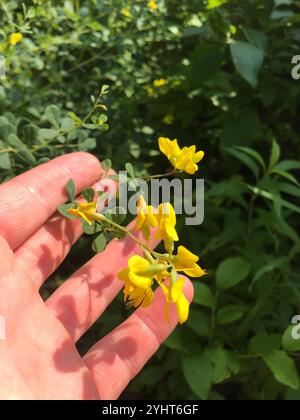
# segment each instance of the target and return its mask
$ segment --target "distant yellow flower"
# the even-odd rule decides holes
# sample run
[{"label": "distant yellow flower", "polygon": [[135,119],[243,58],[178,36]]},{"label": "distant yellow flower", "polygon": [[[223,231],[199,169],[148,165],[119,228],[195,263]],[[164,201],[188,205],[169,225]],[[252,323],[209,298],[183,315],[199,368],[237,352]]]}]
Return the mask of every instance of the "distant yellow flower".
[{"label": "distant yellow flower", "polygon": [[175,267],[177,271],[182,271],[187,275],[191,277],[201,277],[207,273],[196,263],[199,261],[199,257],[195,255],[184,247],[185,246],[179,246],[177,255],[174,257],[173,262]]},{"label": "distant yellow flower", "polygon": [[23,37],[21,33],[17,32],[13,33],[12,33],[9,38],[9,43],[14,46],[15,45],[22,41]]},{"label": "distant yellow flower", "polygon": [[92,222],[101,220],[103,217],[101,214],[97,213],[97,209],[96,204],[95,202],[91,202],[89,203],[78,203],[78,205],[76,209],[68,209],[67,212],[71,215],[76,216],[84,220],[90,225],[92,225]]},{"label": "distant yellow flower", "polygon": [[154,12],[156,12],[158,8],[158,5],[156,1],[154,0],[150,0],[147,5],[150,10]]},{"label": "distant yellow flower", "polygon": [[142,195],[140,195],[138,199],[137,206],[137,219],[136,224],[134,228],[136,230],[141,230],[142,233],[145,240],[149,240],[150,236],[150,231],[151,227],[155,227],[159,224],[158,223],[154,214],[155,210],[152,206],[147,206],[147,205]]},{"label": "distant yellow flower", "polygon": [[153,85],[155,88],[159,88],[164,86],[169,83],[168,82],[168,81],[169,80],[165,79],[161,78],[163,79],[156,79],[153,81]]},{"label": "distant yellow flower", "polygon": [[148,95],[152,97],[155,95],[155,91],[153,87],[148,85],[146,88]]},{"label": "distant yellow flower", "polygon": [[121,14],[124,16],[128,18],[131,18],[132,16],[132,14],[129,7],[125,7],[121,9]]},{"label": "distant yellow flower", "polygon": [[192,175],[198,170],[198,163],[202,160],[204,156],[204,152],[200,151],[196,152],[196,147],[195,145],[188,147],[181,148],[179,147],[177,139],[173,140],[167,139],[169,138],[160,137],[158,141],[160,150],[168,159],[174,168],[174,169],[182,171]]},{"label": "distant yellow flower", "polygon": [[174,116],[172,114],[168,114],[164,117],[163,122],[167,125],[172,125],[174,121]]},{"label": "distant yellow flower", "polygon": [[173,207],[170,203],[163,203],[159,205],[157,210],[158,212],[155,216],[157,220],[158,224],[158,229],[155,236],[158,239],[163,239],[167,252],[172,253],[174,246],[174,242],[179,240],[179,238],[175,228],[176,226],[176,214]]},{"label": "distant yellow flower", "polygon": [[189,303],[183,292],[184,284],[186,280],[185,278],[180,278],[171,283],[169,287],[166,287],[164,283],[160,283],[160,285],[166,298],[166,302],[165,315],[167,321],[169,322],[169,307],[171,303],[175,304],[178,316],[179,322],[181,324],[185,322],[188,318],[189,314]]}]

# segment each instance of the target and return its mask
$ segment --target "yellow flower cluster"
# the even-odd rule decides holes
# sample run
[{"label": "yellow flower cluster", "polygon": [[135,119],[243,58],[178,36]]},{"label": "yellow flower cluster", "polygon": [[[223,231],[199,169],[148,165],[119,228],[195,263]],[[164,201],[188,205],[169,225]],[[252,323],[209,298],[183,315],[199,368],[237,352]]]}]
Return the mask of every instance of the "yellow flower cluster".
[{"label": "yellow flower cluster", "polygon": [[156,0],[149,0],[147,5],[149,9],[153,12],[156,12],[158,8],[158,4],[157,4]]},{"label": "yellow flower cluster", "polygon": [[160,78],[162,79],[156,79],[153,81],[153,85],[155,88],[159,88],[164,86],[168,84],[168,80],[166,79]]},{"label": "yellow flower cluster", "polygon": [[129,7],[123,7],[121,10],[121,14],[126,17],[128,18],[132,18],[132,14]]},{"label": "yellow flower cluster", "polygon": [[[183,291],[186,278],[178,273],[183,273],[188,276],[200,278],[207,273],[198,265],[199,258],[183,246],[179,246],[174,254],[174,245],[179,239],[176,229],[176,214],[173,207],[170,203],[162,203],[156,208],[146,204],[145,200],[141,194],[137,202],[137,218],[133,230],[142,232],[145,243],[136,238],[131,231],[106,218],[103,214],[97,213],[97,206],[95,202],[84,202],[76,203],[76,208],[67,209],[68,214],[82,219],[90,225],[94,222],[110,224],[112,228],[123,232],[137,242],[143,252],[143,256],[133,255],[128,261],[128,266],[118,273],[118,278],[124,282],[124,299],[128,306],[141,307],[146,307],[150,305],[154,297],[153,287],[157,284],[162,290],[166,298],[165,315],[169,322],[169,308],[171,304],[175,304],[180,324],[184,323],[187,319],[189,314],[189,303]],[[180,148],[177,141],[162,137],[159,140],[159,147],[162,153],[167,156],[176,171],[194,174],[198,169],[197,163],[201,161],[204,155],[202,151],[197,152],[195,146]],[[160,254],[151,249],[149,243],[151,236],[164,242],[166,253]]]},{"label": "yellow flower cluster", "polygon": [[172,125],[174,121],[174,117],[172,113],[171,115],[170,113],[164,116],[166,117],[163,118],[163,122],[167,125]]},{"label": "yellow flower cluster", "polygon": [[96,203],[95,202],[91,202],[89,203],[78,203],[76,209],[70,208],[72,209],[68,209],[68,214],[75,216],[84,220],[90,225],[92,225],[92,222],[101,220],[101,215],[97,213]]},{"label": "yellow flower cluster", "polygon": [[17,32],[13,33],[12,33],[9,38],[9,43],[14,46],[15,45],[22,41],[23,37],[21,33]]},{"label": "yellow flower cluster", "polygon": [[[145,252],[144,258],[136,255],[132,256],[128,262],[128,267],[120,271],[118,275],[119,279],[124,281],[124,298],[128,305],[136,307],[139,306],[145,307],[150,305],[154,297],[152,288],[155,282],[161,287],[166,299],[166,318],[169,322],[169,307],[171,303],[175,304],[178,316],[179,322],[183,323],[187,320],[189,312],[189,303],[183,292],[184,283],[186,279],[180,276],[176,273],[182,272],[191,277],[201,277],[206,273],[197,263],[200,259],[182,246],[179,247],[176,255],[173,255],[174,243],[179,240],[176,228],[176,215],[171,203],[164,203],[159,205],[158,209],[146,205],[144,198],[140,195],[137,205],[137,219],[134,230],[141,230],[143,235],[146,240],[150,239],[151,228],[156,228],[155,239],[163,239],[167,254],[159,254],[153,257],[150,252]],[[166,279],[169,279],[169,285],[166,284]]]},{"label": "yellow flower cluster", "polygon": [[204,151],[196,151],[196,147],[194,144],[193,146],[180,148],[177,140],[171,140],[164,137],[159,137],[159,146],[160,150],[168,159],[174,168],[176,170],[188,173],[188,174],[193,175],[198,169],[198,163],[203,159],[204,155]]}]

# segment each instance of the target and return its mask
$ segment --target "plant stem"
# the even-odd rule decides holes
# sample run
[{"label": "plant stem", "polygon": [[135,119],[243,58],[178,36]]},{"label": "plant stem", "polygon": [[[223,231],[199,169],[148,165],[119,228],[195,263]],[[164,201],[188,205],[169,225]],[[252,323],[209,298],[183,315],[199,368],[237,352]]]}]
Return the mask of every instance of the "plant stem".
[{"label": "plant stem", "polygon": [[217,290],[215,294],[212,311],[211,324],[209,338],[209,343],[210,345],[212,341],[215,328],[215,319],[216,309],[219,297],[219,290]]},{"label": "plant stem", "polygon": [[0,150],[0,154],[5,153],[10,153],[8,152],[15,153],[16,151],[15,149],[10,147],[11,148],[5,148]]},{"label": "plant stem", "polygon": [[[176,173],[180,173],[180,171],[178,171],[175,169],[173,169],[173,170],[164,174],[151,175],[143,177],[139,177],[139,179],[147,180],[156,179],[169,176],[175,175]],[[135,178],[128,178],[131,179],[137,179]]]},{"label": "plant stem", "polygon": [[94,215],[99,217],[98,221],[107,223],[124,233],[128,236],[139,245],[142,249],[147,251],[151,253],[155,258],[166,259],[163,255],[156,252],[152,250],[152,249],[137,238],[126,228],[118,224],[107,218],[104,215],[97,213]]}]

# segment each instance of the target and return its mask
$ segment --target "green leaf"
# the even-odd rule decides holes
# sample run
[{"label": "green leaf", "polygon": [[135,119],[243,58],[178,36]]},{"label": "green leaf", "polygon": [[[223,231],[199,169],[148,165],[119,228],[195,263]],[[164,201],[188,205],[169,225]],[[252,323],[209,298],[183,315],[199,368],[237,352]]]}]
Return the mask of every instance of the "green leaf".
[{"label": "green leaf", "polygon": [[83,190],[82,195],[84,199],[88,202],[93,202],[94,200],[95,194],[96,194],[94,189],[92,188],[87,188]]},{"label": "green leaf", "polygon": [[249,273],[251,268],[251,264],[245,258],[241,257],[234,257],[227,259],[220,264],[217,270],[216,279],[217,287],[224,290],[233,287],[242,281]]},{"label": "green leaf", "polygon": [[212,378],[213,372],[211,363],[209,357],[204,353],[200,353],[183,357],[182,366],[185,378],[188,384],[192,390],[199,398],[203,400],[207,400],[209,395],[210,390],[212,385]]},{"label": "green leaf", "polygon": [[73,220],[77,219],[77,217],[68,213],[67,210],[72,209],[74,208],[74,204],[70,203],[66,204],[63,204],[58,207],[58,209],[59,213],[63,215],[65,217],[69,219]]},{"label": "green leaf", "polygon": [[79,143],[79,150],[88,151],[86,150],[91,150],[95,148],[97,144],[95,139],[89,137]]},{"label": "green leaf", "polygon": [[60,114],[60,110],[57,106],[53,105],[51,105],[47,107],[45,113],[48,120],[57,130],[59,130]]},{"label": "green leaf", "polygon": [[266,169],[266,165],[261,155],[256,151],[252,149],[247,147],[238,146],[234,147],[242,152],[243,152],[248,155],[254,159],[261,165],[264,170]]},{"label": "green leaf", "polygon": [[188,334],[193,335],[192,331],[188,332],[182,328],[176,328],[167,339],[164,343],[165,346],[173,350],[178,350],[185,353],[189,353],[189,349],[186,344],[193,340],[188,340]]},{"label": "green leaf", "polygon": [[109,92],[110,86],[106,84],[104,84],[101,88],[101,96],[107,95]]},{"label": "green leaf", "polygon": [[282,345],[284,350],[292,352],[300,352],[300,338],[296,339],[293,336],[293,331],[294,329],[298,336],[300,332],[300,326],[296,324],[294,325],[290,325],[286,330],[283,335],[282,340]]},{"label": "green leaf", "polygon": [[254,88],[257,86],[258,80],[257,80],[259,72],[263,63],[264,55],[263,50],[247,42],[240,41],[236,41],[230,44],[230,48],[232,59],[236,69],[245,80]]},{"label": "green leaf", "polygon": [[82,120],[73,112],[68,112],[68,116],[78,125],[80,125],[82,122]]},{"label": "green leaf", "polygon": [[207,352],[213,365],[213,383],[218,384],[223,382],[228,379],[233,375],[238,373],[240,369],[240,363],[237,354],[231,351],[224,350],[221,346],[210,348]]},{"label": "green leaf", "polygon": [[273,140],[271,153],[269,165],[269,168],[273,168],[279,160],[280,158],[281,152],[279,144],[274,140]]},{"label": "green leaf", "polygon": [[245,164],[253,173],[256,179],[258,179],[259,175],[259,171],[258,167],[256,163],[251,157],[240,151],[234,148],[230,148],[224,147],[224,150]]},{"label": "green leaf", "polygon": [[131,178],[135,178],[135,172],[133,167],[131,163],[126,163],[125,168],[127,172]]},{"label": "green leaf", "polygon": [[209,287],[205,284],[201,283],[194,283],[194,302],[203,306],[210,307],[208,308],[213,308],[214,302],[214,297],[212,292]]},{"label": "green leaf", "polygon": [[74,182],[73,179],[69,179],[66,185],[66,190],[68,195],[71,202],[74,202],[75,200],[75,195],[76,187]]},{"label": "green leaf", "polygon": [[300,185],[299,181],[291,174],[288,172],[284,172],[274,168],[270,171],[270,173],[278,175],[283,178],[287,179],[288,180],[294,184],[298,186]]},{"label": "green leaf", "polygon": [[66,117],[62,120],[61,125],[61,130],[63,131],[67,131],[71,129],[75,126],[75,122],[70,118],[68,117]]},{"label": "green leaf", "polygon": [[264,33],[263,32],[246,27],[242,27],[242,29],[246,37],[250,44],[252,44],[259,48],[263,50],[266,48],[268,41],[268,36]]},{"label": "green leaf", "polygon": [[103,169],[107,172],[111,169],[112,165],[112,161],[110,159],[106,159],[102,161],[102,165]]},{"label": "green leaf", "polygon": [[266,274],[275,270],[275,269],[280,267],[286,262],[287,258],[286,256],[279,258],[275,258],[271,261],[268,263],[263,265],[256,273],[251,283],[251,287],[262,277]]},{"label": "green leaf", "polygon": [[297,206],[290,202],[286,200],[281,199],[280,195],[278,194],[276,195],[272,192],[266,191],[260,188],[256,187],[252,187],[251,185],[247,185],[247,189],[248,187],[253,193],[266,199],[269,200],[278,206],[282,206],[287,208],[296,213],[300,214],[300,207]]},{"label": "green leaf", "polygon": [[271,352],[274,350],[279,349],[280,347],[281,342],[281,338],[279,334],[273,334],[261,333],[256,335],[250,340],[248,348],[248,354],[253,355],[257,355],[262,356]]},{"label": "green leaf", "polygon": [[263,356],[264,361],[271,370],[274,375],[275,379],[279,382],[293,389],[299,389],[299,380],[298,373],[296,369],[294,361],[285,353],[279,350],[274,350],[269,353]]},{"label": "green leaf", "polygon": [[120,207],[116,207],[112,209],[109,209],[106,213],[105,212],[106,216],[110,216],[111,220],[116,223],[120,225],[122,224],[125,219],[127,215],[126,211],[124,208]]},{"label": "green leaf", "polygon": [[107,243],[107,241],[106,236],[102,233],[93,241],[92,246],[92,248],[95,253],[100,253],[104,251],[106,247]]},{"label": "green leaf", "polygon": [[11,163],[9,153],[5,152],[6,153],[0,153],[0,169],[7,170],[11,168]]},{"label": "green leaf", "polygon": [[299,161],[291,160],[285,160],[280,162],[272,169],[275,169],[281,171],[300,170],[300,163]]},{"label": "green leaf", "polygon": [[213,9],[218,7],[227,2],[227,0],[208,0],[207,3],[207,9]]},{"label": "green leaf", "polygon": [[244,314],[246,310],[245,305],[233,304],[231,305],[225,306],[225,307],[219,310],[216,317],[216,321],[218,325],[224,325],[235,322],[236,321],[240,319]]},{"label": "green leaf", "polygon": [[192,329],[196,334],[202,337],[208,337],[210,333],[210,318],[207,313],[203,310],[196,308],[191,311],[189,318],[187,322],[188,327]]},{"label": "green leaf", "polygon": [[8,137],[6,141],[8,145],[16,149],[17,149],[18,154],[17,155],[22,161],[28,164],[35,165],[36,161],[35,157],[27,147],[16,135],[12,133]]},{"label": "green leaf", "polygon": [[99,233],[103,231],[103,228],[101,224],[94,222],[92,222],[92,225],[90,225],[85,221],[83,221],[83,230],[85,234],[89,235],[93,235],[97,233]]},{"label": "green leaf", "polygon": [[159,383],[163,378],[166,374],[166,371],[160,366],[150,366],[143,369],[140,374],[136,377],[135,382],[144,385],[153,385]]},{"label": "green leaf", "polygon": [[49,129],[43,128],[45,129],[40,129],[39,132],[40,137],[44,140],[49,140],[54,138],[58,136],[59,134],[59,130]]},{"label": "green leaf", "polygon": [[5,140],[6,140],[9,135],[13,133],[15,133],[14,127],[8,123],[9,122],[5,119],[4,120],[8,122],[7,123],[1,122],[0,120],[0,139]]}]

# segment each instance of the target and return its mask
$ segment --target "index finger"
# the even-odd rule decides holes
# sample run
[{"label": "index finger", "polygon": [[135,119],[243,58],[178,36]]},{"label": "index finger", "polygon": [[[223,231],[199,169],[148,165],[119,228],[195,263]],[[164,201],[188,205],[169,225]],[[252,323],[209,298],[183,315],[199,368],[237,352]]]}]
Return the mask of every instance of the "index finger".
[{"label": "index finger", "polygon": [[88,186],[96,182],[100,177],[103,171],[100,163],[97,158],[88,153],[82,152],[76,152],[67,155],[61,156],[47,163],[34,168],[27,172],[16,177],[0,186],[0,233],[7,241],[13,250],[20,245],[42,225],[46,222],[49,217],[54,213],[59,205],[67,200],[66,183],[71,177],[74,181],[76,186],[76,193],[78,193]]}]

